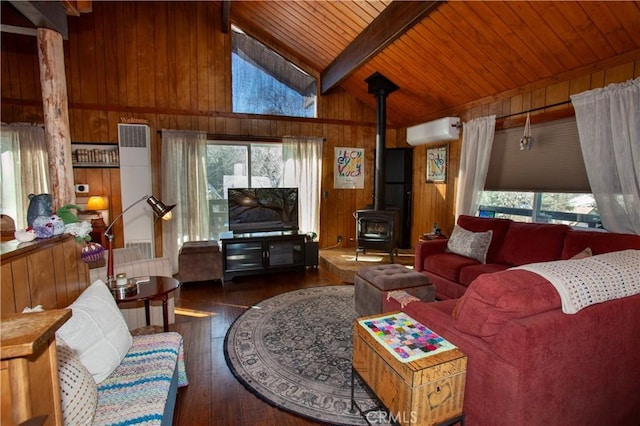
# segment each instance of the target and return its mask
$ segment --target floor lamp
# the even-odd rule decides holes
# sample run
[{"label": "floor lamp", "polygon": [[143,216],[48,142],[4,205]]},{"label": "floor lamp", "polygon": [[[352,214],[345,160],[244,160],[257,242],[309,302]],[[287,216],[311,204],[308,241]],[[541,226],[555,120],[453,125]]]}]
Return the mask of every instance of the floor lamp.
[{"label": "floor lamp", "polygon": [[159,219],[165,217],[176,205],[166,205],[161,201],[152,195],[146,195],[129,206],[112,221],[105,231],[105,236],[107,237],[108,245],[107,276],[107,283],[111,288],[115,281],[113,259],[113,235],[111,231],[114,224],[129,210],[141,202],[146,200],[151,207],[156,218]]}]

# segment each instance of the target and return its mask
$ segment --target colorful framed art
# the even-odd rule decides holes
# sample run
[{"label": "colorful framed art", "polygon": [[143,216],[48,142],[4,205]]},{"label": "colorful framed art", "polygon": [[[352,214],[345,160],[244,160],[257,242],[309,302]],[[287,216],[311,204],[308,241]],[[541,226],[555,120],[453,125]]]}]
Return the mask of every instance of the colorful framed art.
[{"label": "colorful framed art", "polygon": [[446,183],[448,163],[448,144],[427,148],[426,183]]}]

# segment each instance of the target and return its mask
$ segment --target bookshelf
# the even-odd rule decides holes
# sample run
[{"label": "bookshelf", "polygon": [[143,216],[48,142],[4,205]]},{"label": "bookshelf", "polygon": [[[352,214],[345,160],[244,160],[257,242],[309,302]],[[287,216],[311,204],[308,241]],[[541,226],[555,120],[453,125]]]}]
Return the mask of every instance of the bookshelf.
[{"label": "bookshelf", "polygon": [[109,143],[95,144],[78,142],[71,144],[72,158],[72,166],[78,168],[115,168],[119,167],[119,156],[118,145]]}]

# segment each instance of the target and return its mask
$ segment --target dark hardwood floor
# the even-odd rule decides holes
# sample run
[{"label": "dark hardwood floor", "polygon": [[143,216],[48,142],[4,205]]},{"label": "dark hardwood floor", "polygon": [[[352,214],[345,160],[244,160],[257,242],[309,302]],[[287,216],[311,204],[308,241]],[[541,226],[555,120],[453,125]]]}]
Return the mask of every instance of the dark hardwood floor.
[{"label": "dark hardwood floor", "polygon": [[190,386],[179,390],[174,423],[179,426],[226,425],[315,425],[316,423],[282,411],[264,402],[247,390],[232,374],[226,364],[223,351],[224,339],[228,328],[234,320],[252,305],[278,294],[307,287],[343,284],[339,279],[319,269],[309,269],[304,273],[289,273],[237,278],[234,282],[223,284],[215,282],[185,283],[175,294],[176,322],[171,328],[184,336],[185,361]]}]

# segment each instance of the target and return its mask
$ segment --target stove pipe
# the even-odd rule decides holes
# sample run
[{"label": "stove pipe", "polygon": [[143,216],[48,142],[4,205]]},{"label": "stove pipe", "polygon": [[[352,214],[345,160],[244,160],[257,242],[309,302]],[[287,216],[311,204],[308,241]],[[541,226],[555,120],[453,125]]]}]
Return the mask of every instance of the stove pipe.
[{"label": "stove pipe", "polygon": [[377,71],[365,80],[368,85],[368,93],[373,94],[376,99],[376,146],[375,165],[374,188],[374,210],[385,210],[385,189],[384,185],[385,179],[385,163],[384,163],[386,144],[386,99],[388,95],[400,88]]}]

